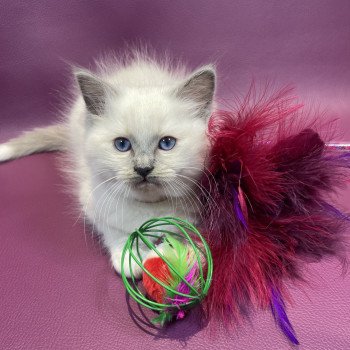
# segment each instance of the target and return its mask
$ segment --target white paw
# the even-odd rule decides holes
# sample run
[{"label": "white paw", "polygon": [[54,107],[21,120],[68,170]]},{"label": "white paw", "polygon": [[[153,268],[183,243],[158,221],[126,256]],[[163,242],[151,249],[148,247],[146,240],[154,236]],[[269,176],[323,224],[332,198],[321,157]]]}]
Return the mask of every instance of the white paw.
[{"label": "white paw", "polygon": [[[114,250],[111,255],[111,259],[113,266],[117,273],[121,274],[122,264],[122,250],[117,249],[119,250]],[[143,271],[141,267],[132,259],[131,266],[133,276],[137,279],[139,279],[142,277],[142,273]],[[124,259],[124,273],[126,277],[131,277],[131,273],[129,263],[129,253],[127,252]]]},{"label": "white paw", "polygon": [[0,162],[6,161],[11,159],[14,155],[13,148],[10,146],[5,144],[1,144],[3,145],[0,145]]},{"label": "white paw", "polygon": [[158,245],[156,245],[156,248],[160,254],[157,253],[153,250],[149,250],[149,251],[145,257],[144,259],[144,263],[147,259],[149,259],[162,256],[164,253],[164,249],[165,245],[166,244],[162,243]]}]

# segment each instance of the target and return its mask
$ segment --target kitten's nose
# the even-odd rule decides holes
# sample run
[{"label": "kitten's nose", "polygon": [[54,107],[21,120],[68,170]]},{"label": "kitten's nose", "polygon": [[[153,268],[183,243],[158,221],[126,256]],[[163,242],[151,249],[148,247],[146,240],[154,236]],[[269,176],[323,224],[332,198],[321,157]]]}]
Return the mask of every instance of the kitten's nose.
[{"label": "kitten's nose", "polygon": [[155,168],[153,167],[134,167],[134,170],[140,175],[145,178],[146,178],[146,176]]}]

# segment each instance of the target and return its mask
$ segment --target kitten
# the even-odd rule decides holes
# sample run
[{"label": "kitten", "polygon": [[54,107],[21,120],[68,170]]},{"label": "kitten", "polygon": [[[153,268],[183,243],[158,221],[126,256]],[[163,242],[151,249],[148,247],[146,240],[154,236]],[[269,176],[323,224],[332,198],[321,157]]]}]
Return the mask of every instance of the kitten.
[{"label": "kitten", "polygon": [[[206,135],[207,123],[211,112],[215,87],[215,71],[213,66],[205,66],[187,75],[184,68],[172,69],[169,64],[162,64],[144,55],[137,54],[126,63],[116,63],[112,65],[100,65],[99,74],[76,68],[74,72],[79,89],[76,100],[67,117],[62,123],[44,128],[38,128],[0,145],[0,162],[36,152],[58,150],[66,151],[69,161],[66,169],[75,179],[75,187],[81,208],[88,219],[97,229],[109,252],[114,269],[120,273],[122,249],[130,233],[148,219],[163,216],[177,216],[198,224],[200,204],[198,200],[198,180],[202,173],[209,145]],[[133,273],[140,277],[141,269],[134,264]],[[127,268],[126,275],[131,274]],[[146,248],[141,253],[146,254]]]}]

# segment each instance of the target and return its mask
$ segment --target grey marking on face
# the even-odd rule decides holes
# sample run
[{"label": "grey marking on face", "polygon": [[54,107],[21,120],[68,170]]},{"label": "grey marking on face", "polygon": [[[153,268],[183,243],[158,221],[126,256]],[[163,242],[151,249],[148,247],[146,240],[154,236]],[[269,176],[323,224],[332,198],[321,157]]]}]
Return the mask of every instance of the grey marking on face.
[{"label": "grey marking on face", "polygon": [[155,157],[154,153],[147,153],[143,152],[141,153],[135,154],[134,159],[134,167],[141,168],[153,167],[155,162]]},{"label": "grey marking on face", "polygon": [[151,139],[138,141],[134,140],[132,141],[134,158],[133,157],[134,168],[153,168],[154,166],[158,142],[156,136]]}]

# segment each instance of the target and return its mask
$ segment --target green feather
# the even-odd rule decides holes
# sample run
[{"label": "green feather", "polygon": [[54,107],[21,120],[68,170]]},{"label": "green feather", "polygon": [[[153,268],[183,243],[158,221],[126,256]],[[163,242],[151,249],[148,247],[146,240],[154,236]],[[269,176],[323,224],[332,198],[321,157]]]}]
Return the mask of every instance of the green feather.
[{"label": "green feather", "polygon": [[168,323],[172,320],[173,316],[170,312],[162,311],[159,315],[151,320],[152,323],[156,325],[158,324],[162,326],[164,326],[164,324]]},{"label": "green feather", "polygon": [[[171,280],[168,281],[170,287],[175,290],[179,284],[182,280],[182,278],[185,278],[189,270],[189,266],[187,258],[188,258],[188,254],[189,250],[187,246],[180,241],[176,239],[170,235],[166,235],[166,238],[163,253],[165,257],[172,265],[179,275],[179,277],[172,269],[168,268],[171,274]],[[168,292],[168,296],[172,298],[174,293]]]}]

